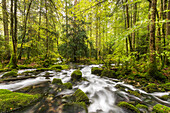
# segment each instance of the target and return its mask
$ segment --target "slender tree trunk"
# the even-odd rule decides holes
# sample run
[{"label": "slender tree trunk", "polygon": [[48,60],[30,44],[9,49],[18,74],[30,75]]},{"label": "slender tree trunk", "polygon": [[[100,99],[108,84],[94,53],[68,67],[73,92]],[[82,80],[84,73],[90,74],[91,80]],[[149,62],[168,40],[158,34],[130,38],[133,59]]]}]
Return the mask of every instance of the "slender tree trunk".
[{"label": "slender tree trunk", "polygon": [[[162,31],[163,43],[163,47],[164,49],[162,50],[166,50],[166,23],[163,23],[162,26]],[[164,21],[166,18],[166,12],[164,12],[166,9],[167,11],[167,0],[163,0],[163,19]],[[162,67],[160,68],[163,68],[165,64],[165,62],[166,56],[164,51],[164,55],[162,59]]]},{"label": "slender tree trunk", "polygon": [[147,28],[148,30],[148,34],[146,38],[146,45],[148,45],[146,48],[146,53],[149,52],[149,44],[150,30],[150,22],[151,16],[150,11],[151,7],[151,3],[149,1],[149,6],[148,13],[149,11],[148,16],[148,20],[149,20]]},{"label": "slender tree trunk", "polygon": [[156,52],[155,41],[155,29],[156,15],[156,10],[157,0],[152,0],[151,8],[152,8],[151,16],[151,20],[150,35],[150,64],[149,71],[149,75],[155,77],[157,76],[157,68],[156,57],[155,50]]},{"label": "slender tree trunk", "polygon": [[[126,4],[127,2],[126,7],[126,16],[127,20],[126,18],[127,24],[127,29],[131,28],[130,27],[129,17],[129,13],[128,2],[127,4],[128,0],[126,0]],[[132,42],[131,44],[132,40],[131,42],[131,37],[129,33],[128,37],[130,49],[130,53],[131,52],[133,51],[132,46]]]},{"label": "slender tree trunk", "polygon": [[5,48],[7,51],[6,55],[6,59],[8,59],[9,61],[10,57],[10,53],[9,42],[9,37],[8,24],[8,15],[6,3],[6,0],[2,0],[2,5],[3,19],[3,24],[4,30],[5,44]]},{"label": "slender tree trunk", "polygon": [[22,36],[22,41],[19,54],[18,59],[21,59],[23,46],[25,38],[27,25],[28,16],[30,11],[31,5],[33,0],[31,0],[29,4],[26,16],[23,18],[25,18],[24,21],[24,30]]},{"label": "slender tree trunk", "polygon": [[45,4],[46,12],[46,56],[44,57],[48,58],[49,54],[49,37],[47,29],[48,29],[48,11],[47,0],[45,0]]},{"label": "slender tree trunk", "polygon": [[98,36],[99,38],[98,32],[99,28],[98,23],[99,18],[98,20],[99,16],[98,18],[98,5],[96,8],[96,60],[98,60],[99,53],[98,42]]},{"label": "slender tree trunk", "polygon": [[[137,3],[135,3],[134,6],[134,11],[135,9],[133,16],[133,25],[137,24],[136,23],[137,9]],[[135,45],[136,40],[135,42],[136,38],[135,40],[136,36],[136,32],[133,32],[132,37],[132,41],[133,45],[132,43],[134,52],[136,47],[135,48],[136,43]]]},{"label": "slender tree trunk", "polygon": [[[167,22],[167,26],[166,24],[167,30],[166,37],[167,41],[169,41],[170,41],[170,22]],[[167,20],[170,20],[170,0],[168,0],[168,9],[167,16]],[[170,64],[170,60],[168,59],[166,59],[166,63],[167,65]],[[170,47],[170,43],[168,42],[167,45],[168,46]],[[170,48],[168,48],[167,46],[167,51],[170,51]]]}]

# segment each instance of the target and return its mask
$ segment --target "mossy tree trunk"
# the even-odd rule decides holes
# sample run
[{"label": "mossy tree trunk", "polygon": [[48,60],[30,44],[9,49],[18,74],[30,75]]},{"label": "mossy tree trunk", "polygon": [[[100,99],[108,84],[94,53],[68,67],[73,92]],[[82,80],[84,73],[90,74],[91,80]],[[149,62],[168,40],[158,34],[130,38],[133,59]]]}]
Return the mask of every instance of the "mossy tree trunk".
[{"label": "mossy tree trunk", "polygon": [[11,68],[16,68],[17,66],[17,0],[14,0],[14,13],[13,10],[13,0],[11,0],[11,32],[13,47],[13,52],[8,66]]}]

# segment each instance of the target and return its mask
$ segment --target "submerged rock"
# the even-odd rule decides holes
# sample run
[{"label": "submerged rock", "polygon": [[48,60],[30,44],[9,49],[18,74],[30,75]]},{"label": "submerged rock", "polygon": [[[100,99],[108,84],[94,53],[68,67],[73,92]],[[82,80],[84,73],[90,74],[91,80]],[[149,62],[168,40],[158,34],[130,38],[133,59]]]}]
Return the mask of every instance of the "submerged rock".
[{"label": "submerged rock", "polygon": [[72,84],[69,82],[67,83],[62,84],[68,89],[72,89]]}]

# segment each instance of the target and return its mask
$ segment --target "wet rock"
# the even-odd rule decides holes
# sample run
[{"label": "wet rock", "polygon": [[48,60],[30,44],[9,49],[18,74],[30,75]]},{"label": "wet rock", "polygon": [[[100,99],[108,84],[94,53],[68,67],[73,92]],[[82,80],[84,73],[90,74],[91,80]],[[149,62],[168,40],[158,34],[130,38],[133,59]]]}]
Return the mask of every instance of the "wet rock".
[{"label": "wet rock", "polygon": [[126,102],[122,102],[118,103],[118,106],[124,108],[122,109],[126,109],[130,111],[132,112],[130,113],[140,113],[140,111],[134,106],[133,105]]},{"label": "wet rock", "polygon": [[137,104],[136,106],[139,110],[141,113],[148,113],[148,107],[145,105],[141,104]]},{"label": "wet rock", "polygon": [[170,113],[170,107],[164,106],[166,105],[157,104],[153,107],[153,111],[157,113]]},{"label": "wet rock", "polygon": [[75,101],[78,102],[86,102],[84,103],[89,104],[89,99],[87,95],[80,89],[78,89],[78,91],[77,89],[73,95],[75,97]]},{"label": "wet rock", "polygon": [[31,95],[27,94],[14,92],[4,89],[0,89],[0,111],[3,112],[8,112],[19,109],[20,108],[24,107],[28,105],[39,98],[40,98],[40,95],[39,94],[35,95]]},{"label": "wet rock", "polygon": [[62,81],[61,80],[61,79],[54,78],[52,82],[52,84],[59,85],[63,85]]},{"label": "wet rock", "polygon": [[85,103],[83,102],[75,102],[71,103],[67,103],[62,106],[62,113],[88,113],[88,110]]},{"label": "wet rock", "polygon": [[159,91],[158,90],[158,86],[156,84],[152,83],[148,85],[144,88],[143,88],[146,92],[151,93]]},{"label": "wet rock", "polygon": [[71,75],[71,79],[72,81],[76,81],[81,80],[82,76],[82,72],[79,70],[74,71]]},{"label": "wet rock", "polygon": [[69,82],[67,83],[62,84],[68,89],[72,89],[72,84]]},{"label": "wet rock", "polygon": [[103,70],[102,68],[94,67],[91,69],[91,73],[93,74],[97,74],[96,75],[100,76]]},{"label": "wet rock", "polygon": [[16,71],[11,71],[6,73],[1,77],[4,78],[17,77],[18,75]]},{"label": "wet rock", "polygon": [[104,77],[105,76],[111,78],[116,78],[115,73],[113,70],[110,70],[106,69],[102,71],[101,76]]}]

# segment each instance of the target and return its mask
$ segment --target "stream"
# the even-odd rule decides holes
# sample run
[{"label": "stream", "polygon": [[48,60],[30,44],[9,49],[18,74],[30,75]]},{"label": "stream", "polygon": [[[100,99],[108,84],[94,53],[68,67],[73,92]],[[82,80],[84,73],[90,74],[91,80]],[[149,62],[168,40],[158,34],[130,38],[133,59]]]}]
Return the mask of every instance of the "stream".
[{"label": "stream", "polygon": [[[128,112],[122,109],[116,105],[116,104],[118,100],[129,101],[138,101],[148,106],[153,106],[150,104],[153,99],[153,104],[155,104],[160,103],[165,105],[170,106],[170,101],[164,101],[158,98],[159,97],[165,95],[169,95],[170,93],[170,92],[161,92],[147,93],[144,91],[136,88],[117,79],[115,79],[104,77],[97,76],[93,74],[91,74],[91,68],[94,67],[98,67],[101,65],[93,65],[85,66],[81,65],[81,71],[83,75],[83,77],[87,79],[87,81],[83,81],[78,83],[79,84],[74,85],[72,90],[65,90],[59,93],[58,95],[66,95],[74,93],[75,89],[79,88],[80,89],[86,93],[89,98],[91,103],[88,107],[88,112],[91,113],[128,113]],[[76,69],[72,69],[68,70],[63,70],[60,72],[50,71],[46,71],[42,72],[34,76],[39,76],[36,78],[32,78],[24,80],[17,81],[6,83],[1,83],[0,85],[0,89],[7,89],[13,91],[15,91],[23,88],[29,86],[42,83],[47,81],[51,81],[55,78],[59,78],[61,79],[63,83],[69,82],[71,78],[71,73]],[[143,96],[141,98],[137,97],[119,89],[114,86],[119,85],[117,84],[124,86],[126,91],[127,90],[129,89],[137,91]],[[52,76],[50,79],[46,79],[46,78],[42,76],[44,75],[48,72]],[[30,109],[23,112],[24,113],[33,113],[30,111],[34,110],[31,107]],[[28,71],[27,69],[25,70],[19,70],[18,73],[23,73],[24,71]],[[4,74],[0,74],[1,77]]]}]

